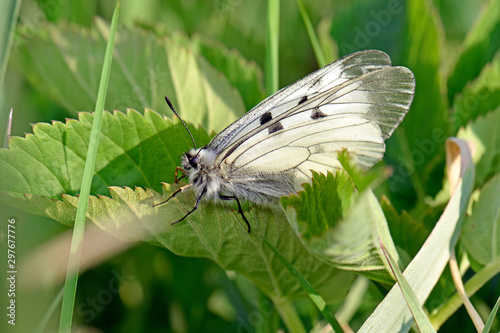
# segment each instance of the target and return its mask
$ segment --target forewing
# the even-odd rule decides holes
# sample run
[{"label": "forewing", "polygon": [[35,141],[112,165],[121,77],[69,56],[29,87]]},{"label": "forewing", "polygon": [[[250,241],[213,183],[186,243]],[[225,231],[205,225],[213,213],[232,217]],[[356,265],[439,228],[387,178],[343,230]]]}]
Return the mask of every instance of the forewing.
[{"label": "forewing", "polygon": [[278,115],[285,116],[291,112],[298,105],[304,103],[304,97],[310,99],[317,95],[352,79],[375,70],[391,66],[390,58],[384,52],[373,50],[368,50],[355,53],[346,56],[310,74],[291,85],[282,89],[263,101],[216,136],[209,145],[213,149],[218,152],[226,152],[233,147],[246,139],[256,130],[262,130],[261,119],[265,113],[270,112],[274,120]]}]

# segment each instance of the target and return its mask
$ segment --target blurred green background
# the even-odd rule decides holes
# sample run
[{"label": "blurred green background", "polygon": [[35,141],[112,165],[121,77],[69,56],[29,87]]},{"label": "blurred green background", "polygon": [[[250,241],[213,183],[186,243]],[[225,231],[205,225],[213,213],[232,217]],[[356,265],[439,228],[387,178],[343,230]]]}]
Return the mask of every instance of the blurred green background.
[{"label": "blurred green background", "polygon": [[[244,278],[223,270],[209,260],[178,257],[161,248],[146,244],[138,244],[84,272],[79,281],[74,322],[85,332],[269,332],[283,326],[270,301],[250,282]],[[266,39],[266,1],[222,0],[194,1],[129,0],[122,3],[120,24],[131,29],[138,26],[167,35],[180,32],[190,37],[197,36],[208,37],[236,51],[263,70]],[[402,41],[406,22],[405,1],[388,0],[358,1],[339,0],[335,1],[308,1],[305,5],[322,43],[328,61],[358,50],[374,48],[387,52],[396,65],[402,63],[404,48]],[[23,136],[31,131],[31,124],[76,117],[76,111],[92,111],[93,103],[76,110],[69,109],[44,91],[34,88],[33,77],[12,60],[8,65],[0,100],[0,136],[4,137],[10,108],[14,109],[11,135]],[[19,42],[29,42],[29,34],[35,35],[49,23],[90,28],[96,15],[110,22],[115,1],[79,0],[24,0],[21,6],[18,22],[19,35],[14,36],[13,55]],[[318,68],[296,1],[286,0],[281,2],[280,35],[280,87],[286,86]],[[440,74],[447,77],[468,31],[486,1],[470,0],[465,1],[433,0],[440,37],[444,43],[440,55]],[[17,220],[18,261],[58,235],[67,233],[69,229],[49,219],[25,213],[0,203],[3,224],[8,217]],[[11,331],[32,332],[59,291],[59,285],[34,290],[18,287],[18,327]],[[384,296],[384,292],[371,283],[360,308],[351,323],[353,328],[358,328]],[[440,332],[469,332],[474,328],[461,308],[442,328]],[[498,277],[481,289],[473,298],[477,305],[490,303],[499,290]],[[296,304],[302,319],[310,329],[319,315],[308,299]],[[412,190],[402,186],[403,200],[394,203],[399,209],[411,207],[417,196]],[[264,97],[262,72],[258,71],[263,85],[258,92],[244,100],[247,109]],[[118,273],[121,277],[119,292],[104,293]],[[58,316],[54,315],[49,321],[47,332],[57,330]],[[395,8],[391,17],[381,17],[376,13],[389,8]],[[439,189],[443,177],[436,177]],[[373,36],[365,34],[373,28]],[[369,25],[378,21],[378,27]]]}]

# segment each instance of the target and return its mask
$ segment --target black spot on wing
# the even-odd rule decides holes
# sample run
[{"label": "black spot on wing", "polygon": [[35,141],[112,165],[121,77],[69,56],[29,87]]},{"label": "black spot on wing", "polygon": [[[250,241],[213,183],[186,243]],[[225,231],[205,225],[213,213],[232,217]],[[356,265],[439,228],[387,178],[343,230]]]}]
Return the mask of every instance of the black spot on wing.
[{"label": "black spot on wing", "polygon": [[281,123],[280,122],[276,122],[276,123],[272,125],[268,128],[269,134],[271,134],[278,131],[283,129],[283,127]]},{"label": "black spot on wing", "polygon": [[265,112],[260,118],[260,125],[263,125],[271,120],[272,120],[272,116],[271,112]]},{"label": "black spot on wing", "polygon": [[298,105],[299,105],[307,101],[308,99],[308,97],[307,96],[303,96],[299,102],[298,101]]},{"label": "black spot on wing", "polygon": [[313,109],[311,115],[310,114],[311,119],[315,120],[321,118],[328,116],[325,114],[320,110],[317,107]]}]

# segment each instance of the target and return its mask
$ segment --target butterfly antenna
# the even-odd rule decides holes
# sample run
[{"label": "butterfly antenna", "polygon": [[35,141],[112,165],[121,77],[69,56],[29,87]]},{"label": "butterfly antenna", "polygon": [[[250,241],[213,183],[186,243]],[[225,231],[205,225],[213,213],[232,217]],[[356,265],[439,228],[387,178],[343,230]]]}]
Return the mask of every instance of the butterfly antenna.
[{"label": "butterfly antenna", "polygon": [[167,103],[173,112],[182,123],[186,129],[190,136],[194,147],[195,150],[196,148],[196,146],[195,141],[191,133],[186,124],[183,120],[175,110],[170,100],[165,95],[165,99]]}]

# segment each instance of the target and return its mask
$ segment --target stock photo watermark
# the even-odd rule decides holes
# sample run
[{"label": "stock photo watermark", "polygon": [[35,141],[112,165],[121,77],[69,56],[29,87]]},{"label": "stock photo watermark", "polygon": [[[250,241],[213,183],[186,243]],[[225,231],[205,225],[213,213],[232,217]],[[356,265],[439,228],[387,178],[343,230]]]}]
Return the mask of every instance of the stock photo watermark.
[{"label": "stock photo watermark", "polygon": [[8,301],[7,312],[8,322],[11,326],[16,324],[16,282],[17,278],[16,257],[16,234],[15,227],[16,220],[12,218],[13,219],[8,219],[6,234],[7,236],[7,264],[6,277],[8,289],[7,290],[7,297]]},{"label": "stock photo watermark", "polygon": [[116,270],[112,270],[111,273],[113,276],[108,282],[107,287],[100,290],[92,297],[88,295],[85,300],[79,303],[76,307],[76,313],[82,317],[84,322],[88,324],[93,321],[98,313],[104,310],[107,305],[111,303],[114,297],[136,277],[128,275],[125,268],[123,268],[121,273]]}]

